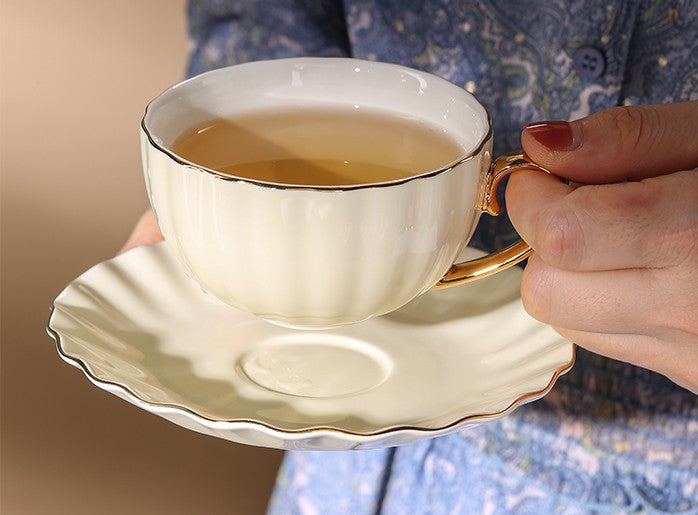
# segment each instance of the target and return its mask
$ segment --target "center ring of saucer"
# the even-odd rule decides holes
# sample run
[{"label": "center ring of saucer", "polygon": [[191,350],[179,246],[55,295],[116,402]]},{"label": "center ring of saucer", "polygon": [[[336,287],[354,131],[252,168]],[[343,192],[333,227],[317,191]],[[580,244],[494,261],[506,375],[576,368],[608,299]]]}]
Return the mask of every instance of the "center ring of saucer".
[{"label": "center ring of saucer", "polygon": [[255,384],[269,391],[299,397],[320,398],[341,397],[365,392],[382,384],[390,375],[392,368],[391,359],[381,350],[371,344],[361,340],[330,334],[301,332],[260,342],[239,357],[236,368],[242,375]]}]

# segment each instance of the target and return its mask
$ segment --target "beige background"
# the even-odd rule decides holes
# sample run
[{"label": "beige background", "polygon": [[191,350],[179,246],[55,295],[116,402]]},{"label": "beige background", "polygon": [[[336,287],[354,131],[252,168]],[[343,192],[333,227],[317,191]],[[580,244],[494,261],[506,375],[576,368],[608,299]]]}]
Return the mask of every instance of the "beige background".
[{"label": "beige background", "polygon": [[186,47],[184,0],[61,0],[2,0],[0,13],[2,42],[0,155],[1,161],[2,368],[1,513],[6,514],[187,514],[260,513],[265,507],[281,452],[232,444],[184,430],[92,386],[80,371],[62,362],[44,328],[52,299],[70,281],[93,264],[108,258],[120,247],[146,203],[139,162],[138,125],[146,102],[184,75]]}]

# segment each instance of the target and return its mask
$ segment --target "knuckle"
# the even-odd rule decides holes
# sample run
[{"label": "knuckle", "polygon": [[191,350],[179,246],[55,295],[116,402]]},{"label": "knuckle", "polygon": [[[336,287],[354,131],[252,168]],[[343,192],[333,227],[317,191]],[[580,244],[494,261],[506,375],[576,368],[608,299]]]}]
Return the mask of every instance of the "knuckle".
[{"label": "knuckle", "polygon": [[655,133],[663,127],[662,123],[657,123],[657,111],[651,106],[618,106],[606,110],[599,113],[599,124],[605,128],[610,127],[614,134],[620,141],[624,151],[647,147],[661,135]]},{"label": "knuckle", "polygon": [[634,132],[637,128],[642,126],[643,122],[642,117],[641,110],[635,107],[625,106],[618,106],[609,109],[603,112],[610,120],[615,128],[620,131],[625,133]]},{"label": "knuckle", "polygon": [[561,206],[554,206],[547,210],[542,217],[537,227],[535,240],[537,244],[536,250],[549,265],[565,269],[573,270],[581,266],[584,253],[585,243],[583,225],[579,215],[575,210]]},{"label": "knuckle", "polygon": [[621,185],[621,189],[615,197],[615,208],[622,213],[636,213],[639,215],[649,212],[655,211],[657,206],[664,194],[664,187],[663,182],[658,178],[649,178],[634,182],[628,182]]}]

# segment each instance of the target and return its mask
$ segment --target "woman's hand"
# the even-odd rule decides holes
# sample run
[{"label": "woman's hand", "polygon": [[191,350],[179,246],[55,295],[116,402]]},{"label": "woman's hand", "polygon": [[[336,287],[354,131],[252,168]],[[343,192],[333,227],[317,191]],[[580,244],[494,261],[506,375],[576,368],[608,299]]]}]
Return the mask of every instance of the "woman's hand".
[{"label": "woman's hand", "polygon": [[125,245],[119,250],[118,254],[123,253],[135,247],[154,243],[163,240],[163,238],[152,209],[148,209],[141,217],[135,226]]},{"label": "woman's hand", "polygon": [[560,334],[589,350],[659,372],[698,394],[698,167],[698,101],[674,104],[610,109],[574,122],[543,122],[525,127],[521,142],[529,158],[560,177],[581,185],[572,187],[553,175],[527,170],[514,173],[507,188],[508,212],[517,231],[536,251],[526,267],[522,285],[523,304],[532,316],[555,327]]}]

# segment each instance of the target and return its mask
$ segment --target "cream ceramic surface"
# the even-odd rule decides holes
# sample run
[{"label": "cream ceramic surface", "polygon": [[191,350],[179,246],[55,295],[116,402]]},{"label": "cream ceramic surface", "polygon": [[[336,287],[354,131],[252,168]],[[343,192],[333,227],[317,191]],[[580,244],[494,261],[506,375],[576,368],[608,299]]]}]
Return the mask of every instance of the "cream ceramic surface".
[{"label": "cream ceramic surface", "polygon": [[[395,310],[434,285],[447,273],[463,245],[470,239],[480,215],[485,186],[484,179],[491,160],[491,128],[486,110],[468,92],[438,77],[399,66],[348,59],[308,58],[255,62],[212,71],[179,84],[162,94],[149,105],[141,129],[143,163],[148,193],[165,239],[188,273],[209,292],[229,304],[283,324],[306,326],[328,326],[354,322]],[[423,120],[438,130],[450,133],[463,147],[463,157],[417,177],[387,183],[342,187],[289,186],[241,180],[193,165],[168,150],[175,138],[193,126],[218,117],[230,117],[260,110],[325,106],[384,110],[392,115]],[[316,158],[333,157],[327,147],[318,145]]]},{"label": "cream ceramic surface", "polygon": [[[557,377],[572,366],[575,347],[548,327],[530,318],[522,308],[519,293],[521,270],[514,268],[463,287],[428,292],[395,312],[359,323],[326,330],[292,330],[273,325],[204,293],[196,283],[186,276],[168,248],[163,243],[139,248],[94,267],[70,284],[55,300],[48,328],[63,359],[80,368],[95,385],[186,428],[240,443],[287,449],[357,449],[397,445],[454,431],[504,415],[517,406],[547,394]],[[475,253],[466,248],[465,258]]]}]

